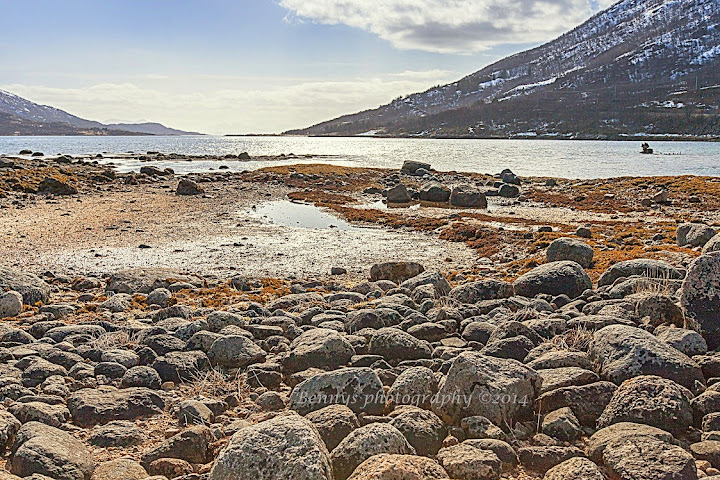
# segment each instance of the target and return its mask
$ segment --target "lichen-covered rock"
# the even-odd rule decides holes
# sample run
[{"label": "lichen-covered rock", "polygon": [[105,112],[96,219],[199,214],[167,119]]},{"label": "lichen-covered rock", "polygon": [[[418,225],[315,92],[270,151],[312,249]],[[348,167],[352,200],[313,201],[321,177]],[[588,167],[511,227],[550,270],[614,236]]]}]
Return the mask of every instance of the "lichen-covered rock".
[{"label": "lichen-covered rock", "polygon": [[117,390],[111,387],[103,387],[95,389],[88,388],[77,391],[68,398],[67,405],[74,423],[80,426],[88,427],[116,420],[132,420],[161,413],[165,406],[165,400],[158,392],[142,387],[137,387]]},{"label": "lichen-covered rock", "polygon": [[473,416],[484,416],[497,425],[503,425],[507,422],[530,415],[541,384],[540,376],[533,370],[514,360],[494,358],[471,352],[463,352],[455,358],[432,403],[432,408],[446,423],[458,425],[463,418]]},{"label": "lichen-covered rock", "polygon": [[346,338],[337,331],[323,328],[308,330],[295,339],[290,345],[290,353],[283,363],[286,370],[292,373],[312,368],[317,368],[325,370],[334,370],[346,365],[355,353],[354,348]]},{"label": "lichen-covered rock", "polygon": [[564,387],[546,393],[540,396],[537,401],[539,412],[545,414],[564,407],[570,407],[583,426],[595,426],[597,420],[613,396],[618,387],[613,383],[605,381],[600,381],[588,385]]},{"label": "lichen-covered rock", "polygon": [[578,263],[570,261],[559,261],[542,265],[521,276],[514,282],[515,294],[531,298],[541,293],[552,295],[566,295],[571,298],[576,298],[586,290],[592,288],[592,283],[588,275]]},{"label": "lichen-covered rock", "polygon": [[301,414],[306,414],[330,405],[337,404],[345,405],[355,412],[376,415],[381,414],[385,405],[385,396],[382,383],[376,372],[369,368],[347,368],[327,373],[316,375],[303,381],[294,387],[290,396],[290,408]]},{"label": "lichen-covered rock", "polygon": [[673,443],[674,439],[672,434],[664,430],[647,425],[628,422],[619,422],[599,430],[590,437],[587,448],[587,454],[589,458],[598,463],[602,462],[604,451],[607,446],[614,443],[621,443],[627,440],[637,437],[651,437],[666,443]]},{"label": "lichen-covered rock", "polygon": [[399,284],[424,272],[425,268],[420,264],[416,262],[387,262],[385,263],[376,264],[371,267],[370,274],[371,281],[376,282],[380,280],[387,280]]},{"label": "lichen-covered rock", "polygon": [[438,461],[452,478],[460,480],[494,480],[499,479],[501,470],[502,463],[495,453],[489,450],[482,450],[471,446],[467,444],[460,444],[441,449],[437,456]]},{"label": "lichen-covered rock", "polygon": [[265,359],[266,353],[254,342],[245,336],[239,335],[230,335],[219,338],[213,342],[208,353],[208,357],[213,365],[229,368],[241,368],[253,363],[257,363],[261,362]]},{"label": "lichen-covered rock", "polygon": [[600,470],[597,465],[587,458],[579,457],[574,457],[548,470],[542,480],[605,480],[605,477]]},{"label": "lichen-covered rock", "polygon": [[40,474],[58,480],[89,480],[95,468],[95,464],[90,453],[83,443],[68,433],[59,429],[36,422],[29,422],[22,426],[17,435],[9,461],[9,468],[10,472],[21,477],[28,477],[34,474]]},{"label": "lichen-covered rock", "polygon": [[508,298],[514,295],[514,288],[512,284],[504,281],[492,279],[486,279],[464,284],[455,288],[450,291],[449,296],[463,303],[473,304],[481,301]]},{"label": "lichen-covered rock", "polygon": [[571,238],[560,238],[552,241],[547,250],[546,254],[548,262],[565,261],[572,261],[577,263],[584,268],[591,268],[594,254],[592,247],[585,243],[579,240]]},{"label": "lichen-covered rock", "polygon": [[697,331],[680,328],[674,328],[670,327],[662,330],[656,333],[657,338],[683,353],[689,357],[693,357],[697,355],[704,355],[708,352],[708,347],[704,338]]},{"label": "lichen-covered rock", "polygon": [[413,336],[406,332],[397,328],[390,327],[379,329],[372,337],[368,349],[369,354],[379,355],[389,362],[430,358],[432,352],[428,343]]},{"label": "lichen-covered rock", "polygon": [[387,454],[379,454],[371,457],[366,460],[358,466],[348,480],[441,480],[449,478],[444,469],[435,461],[429,458],[409,455]]},{"label": "lichen-covered rock", "polygon": [[247,479],[264,480],[295,479],[300,480],[333,480],[332,467],[328,452],[317,431],[309,421],[295,414],[290,414],[277,417],[242,429],[235,433],[218,457],[209,475],[209,480]]},{"label": "lichen-covered rock", "polygon": [[438,388],[437,381],[433,372],[428,367],[411,367],[406,369],[396,378],[387,394],[389,407],[393,407],[397,405],[413,405],[422,408],[429,409],[431,400]]},{"label": "lichen-covered rock", "polygon": [[653,335],[638,328],[622,325],[611,325],[596,331],[589,352],[591,357],[600,368],[600,376],[617,384],[639,375],[655,375],[672,380],[692,391],[696,391],[698,387],[696,383],[702,384],[704,379],[699,365],[682,353],[663,342]]},{"label": "lichen-covered rock", "polygon": [[49,296],[51,287],[45,281],[33,274],[7,267],[0,267],[0,291],[16,291],[22,295],[24,304],[33,305],[39,302],[45,303],[49,300]]},{"label": "lichen-covered rock", "polygon": [[307,414],[305,418],[312,422],[326,446],[328,451],[332,451],[346,436],[354,430],[361,426],[356,415],[351,409],[344,405],[330,405],[319,410]]},{"label": "lichen-covered rock", "polygon": [[417,408],[409,408],[406,412],[401,413],[394,417],[390,424],[395,427],[403,434],[410,444],[414,448],[418,455],[427,456],[435,455],[442,446],[447,433],[446,427],[440,419],[435,414],[430,411]]},{"label": "lichen-covered rock", "polygon": [[371,423],[352,432],[331,452],[330,456],[332,463],[335,480],[346,480],[359,465],[372,456],[380,454],[415,454],[413,447],[409,444],[401,432],[391,425],[383,423]]},{"label": "lichen-covered rock", "polygon": [[23,308],[23,296],[19,292],[13,291],[8,291],[0,294],[0,319],[5,318],[14,317],[20,314]]},{"label": "lichen-covered rock", "polygon": [[603,453],[603,461],[613,478],[672,480],[694,480],[698,478],[697,469],[692,455],[679,446],[669,444],[651,437],[639,436],[619,442],[609,443]]},{"label": "lichen-covered rock", "polygon": [[716,252],[699,256],[689,265],[685,279],[680,290],[680,303],[686,317],[696,323],[707,343],[709,349],[714,349],[720,346],[720,252]]},{"label": "lichen-covered rock", "polygon": [[618,388],[613,397],[598,420],[598,428],[602,428],[618,422],[630,422],[650,425],[680,434],[685,432],[693,422],[693,412],[691,407],[692,393],[685,388],[670,380],[655,376],[639,376],[626,381]]},{"label": "lichen-covered rock", "polygon": [[677,226],[676,235],[677,245],[681,247],[685,246],[700,247],[704,245],[718,233],[714,229],[707,225],[698,223],[684,223]]}]

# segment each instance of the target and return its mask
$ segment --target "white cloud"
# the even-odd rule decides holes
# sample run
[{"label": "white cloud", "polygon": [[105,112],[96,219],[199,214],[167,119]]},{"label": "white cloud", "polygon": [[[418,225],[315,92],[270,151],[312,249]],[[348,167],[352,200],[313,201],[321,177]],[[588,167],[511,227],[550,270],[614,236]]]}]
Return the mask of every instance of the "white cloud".
[{"label": "white cloud", "polygon": [[509,2],[505,0],[281,0],[279,4],[289,11],[288,20],[307,19],[326,24],[343,24],[370,32],[402,49],[416,49],[444,53],[461,53],[482,51],[498,44],[523,44],[547,41],[581,23],[599,10],[610,6],[615,0],[520,0]]},{"label": "white cloud", "polygon": [[397,96],[426,89],[438,84],[447,83],[459,77],[458,73],[441,70],[432,70],[425,72],[411,71],[343,81],[308,80],[304,82],[268,87],[262,81],[243,89],[209,89],[197,91],[179,88],[159,90],[155,82],[149,87],[137,83],[103,83],[81,88],[59,88],[15,84],[0,85],[0,89],[9,91],[34,102],[53,106],[87,119],[109,122],[125,121],[129,122],[156,121],[172,127],[209,133],[268,133],[303,127],[345,114],[387,103]]}]

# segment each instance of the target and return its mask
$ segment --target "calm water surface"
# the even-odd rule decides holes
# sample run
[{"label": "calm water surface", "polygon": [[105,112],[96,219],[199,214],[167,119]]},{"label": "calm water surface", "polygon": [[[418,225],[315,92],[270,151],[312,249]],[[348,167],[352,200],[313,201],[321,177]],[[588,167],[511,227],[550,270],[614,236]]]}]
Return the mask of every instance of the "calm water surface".
[{"label": "calm water surface", "polygon": [[[312,163],[324,162],[342,165],[398,168],[405,159],[429,162],[437,170],[494,173],[508,167],[520,176],[548,176],[568,178],[605,178],[623,176],[679,175],[686,174],[720,176],[720,143],[702,142],[652,142],[656,155],[639,154],[641,140],[628,142],[525,140],[446,140],[424,139],[265,137],[234,137],[196,136],[178,137],[144,136],[140,137],[0,137],[0,154],[15,155],[23,148],[42,152],[47,155],[62,154],[76,155],[109,152],[116,153],[158,151],[165,153],[222,155],[248,152],[251,156],[288,154],[305,155],[325,155],[329,157],[304,161]],[[229,162],[223,161],[155,162],[160,168],[171,167],[179,173],[217,170],[220,165],[227,165],[230,170],[251,170],[272,164],[303,163],[295,159],[269,162]],[[143,164],[136,160],[107,160],[115,163],[121,171],[137,170]]]}]

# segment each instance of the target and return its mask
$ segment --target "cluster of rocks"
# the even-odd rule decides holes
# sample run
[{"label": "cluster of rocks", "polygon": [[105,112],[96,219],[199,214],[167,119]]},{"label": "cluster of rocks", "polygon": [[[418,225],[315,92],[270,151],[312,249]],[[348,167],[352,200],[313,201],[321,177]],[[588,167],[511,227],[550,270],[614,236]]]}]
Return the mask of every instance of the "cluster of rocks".
[{"label": "cluster of rocks", "polygon": [[[450,479],[465,480],[511,478],[521,470],[538,479],[690,479],[720,476],[720,357],[715,351],[720,345],[720,253],[704,253],[683,270],[659,260],[636,259],[615,264],[594,285],[584,268],[592,264],[592,249],[576,240],[558,239],[547,250],[548,261],[511,282],[484,277],[453,286],[443,275],[411,262],[380,263],[371,269],[369,280],[350,286],[310,281],[301,290],[262,304],[241,297],[221,308],[187,300],[208,295],[208,278],[163,276],[147,271],[118,273],[104,279],[37,276],[7,268],[0,268],[0,373],[0,453],[8,457],[4,478],[79,480],[140,479]],[[166,435],[151,440],[143,422],[164,420]],[[249,290],[249,282],[237,277],[217,289]],[[120,453],[98,461],[99,450]],[[204,377],[214,388],[200,388]]]},{"label": "cluster of rocks", "polygon": [[417,190],[409,190],[406,185],[401,182],[401,178],[396,176],[387,180],[393,184],[382,192],[389,204],[408,204],[414,201],[420,201],[433,203],[446,204],[457,207],[486,209],[487,205],[487,196],[498,196],[506,198],[516,198],[520,196],[520,190],[521,180],[508,169],[495,176],[497,180],[488,181],[482,184],[472,183],[472,178],[465,178],[463,183],[450,186],[444,183],[442,178],[434,175],[430,164],[413,161],[406,161],[401,169],[401,173],[411,176],[421,177],[424,181]]}]

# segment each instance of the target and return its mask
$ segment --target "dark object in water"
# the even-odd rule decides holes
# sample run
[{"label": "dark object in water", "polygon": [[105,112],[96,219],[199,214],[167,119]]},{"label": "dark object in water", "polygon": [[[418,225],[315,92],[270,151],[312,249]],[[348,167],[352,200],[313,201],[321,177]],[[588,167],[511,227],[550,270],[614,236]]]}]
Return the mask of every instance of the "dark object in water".
[{"label": "dark object in water", "polygon": [[651,148],[650,147],[648,143],[643,143],[642,146],[642,154],[653,154],[654,152],[655,151]]}]

